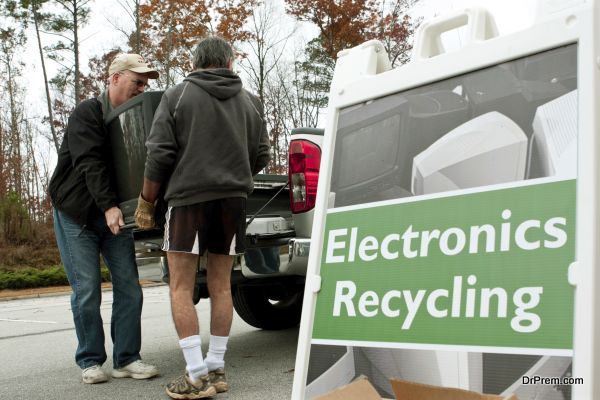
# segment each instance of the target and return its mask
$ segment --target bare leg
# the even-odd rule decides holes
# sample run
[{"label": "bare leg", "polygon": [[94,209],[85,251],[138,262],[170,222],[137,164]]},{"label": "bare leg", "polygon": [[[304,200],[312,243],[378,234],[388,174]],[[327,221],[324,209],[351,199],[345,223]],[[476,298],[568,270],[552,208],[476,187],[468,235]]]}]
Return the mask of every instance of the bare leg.
[{"label": "bare leg", "polygon": [[232,322],[233,308],[230,279],[233,262],[233,256],[208,253],[207,274],[207,280],[209,292],[211,300],[211,335],[220,336],[229,336]]},{"label": "bare leg", "polygon": [[173,252],[167,252],[167,257],[169,265],[171,310],[173,319],[179,338],[181,339],[199,334],[199,326],[198,319],[195,307],[193,303],[193,297],[198,259],[198,256],[193,254]]}]

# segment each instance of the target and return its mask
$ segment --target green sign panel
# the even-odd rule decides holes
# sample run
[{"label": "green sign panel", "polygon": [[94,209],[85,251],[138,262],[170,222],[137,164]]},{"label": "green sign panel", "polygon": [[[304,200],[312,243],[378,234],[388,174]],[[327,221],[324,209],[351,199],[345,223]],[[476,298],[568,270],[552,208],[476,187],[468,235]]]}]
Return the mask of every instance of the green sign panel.
[{"label": "green sign panel", "polygon": [[425,344],[521,348],[562,351],[572,349],[573,291],[567,280],[568,266],[574,260],[575,232],[575,180],[569,180],[387,205],[328,212],[321,268],[322,287],[318,295],[314,323],[313,340],[338,340],[358,342]]}]

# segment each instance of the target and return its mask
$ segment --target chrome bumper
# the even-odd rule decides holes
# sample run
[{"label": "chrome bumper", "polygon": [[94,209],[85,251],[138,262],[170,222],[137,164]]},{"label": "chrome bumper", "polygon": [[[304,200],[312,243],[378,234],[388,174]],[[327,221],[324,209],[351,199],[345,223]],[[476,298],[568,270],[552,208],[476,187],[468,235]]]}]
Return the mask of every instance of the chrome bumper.
[{"label": "chrome bumper", "polygon": [[285,273],[291,275],[306,275],[311,239],[307,238],[294,238],[289,240],[289,247],[288,262],[285,269]]}]

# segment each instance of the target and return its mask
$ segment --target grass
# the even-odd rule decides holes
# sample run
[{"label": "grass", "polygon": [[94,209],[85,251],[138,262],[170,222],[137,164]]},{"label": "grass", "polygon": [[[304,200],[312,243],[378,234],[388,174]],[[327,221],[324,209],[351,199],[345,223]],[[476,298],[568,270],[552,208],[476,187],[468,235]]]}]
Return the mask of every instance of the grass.
[{"label": "grass", "polygon": [[[69,285],[66,274],[62,266],[52,266],[42,269],[28,267],[16,270],[0,269],[0,289],[18,289]],[[106,282],[110,281],[110,273],[106,267],[101,268],[102,281]]]}]

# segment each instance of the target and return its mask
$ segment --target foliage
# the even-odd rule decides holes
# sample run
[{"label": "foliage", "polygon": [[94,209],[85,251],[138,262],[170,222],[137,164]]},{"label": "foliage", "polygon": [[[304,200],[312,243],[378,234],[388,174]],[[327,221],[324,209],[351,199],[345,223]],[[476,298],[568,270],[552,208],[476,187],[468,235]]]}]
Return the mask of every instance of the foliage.
[{"label": "foliage", "polygon": [[314,23],[319,29],[319,37],[322,49],[330,57],[335,60],[339,51],[356,46],[365,41],[373,39],[377,39],[385,43],[388,54],[392,60],[394,66],[397,62],[406,61],[405,57],[411,48],[409,41],[415,29],[407,12],[416,0],[393,0],[388,3],[384,0],[286,0],[289,12],[300,20]]},{"label": "foliage", "polygon": [[2,230],[0,232],[0,241],[18,243],[25,241],[32,233],[30,219],[27,210],[18,194],[14,192],[9,192],[7,195],[0,197],[0,226]]},{"label": "foliage", "polygon": [[338,52],[346,48],[356,46],[367,39],[377,23],[377,15],[376,0],[287,0],[288,11],[300,20],[311,22],[317,26],[320,32],[319,37],[323,50],[335,61]]},{"label": "foliage", "polygon": [[90,9],[89,4],[91,0],[53,0],[56,5],[58,5],[62,12],[49,19],[43,21],[43,26],[48,30],[58,35],[59,40],[52,45],[48,47],[48,57],[62,65],[60,72],[65,78],[65,81],[72,83],[73,87],[72,95],[75,106],[83,99],[81,91],[80,50],[80,40],[79,36],[81,27],[85,25],[89,22],[90,14]]},{"label": "foliage", "polygon": [[[62,266],[54,266],[52,267],[43,269],[31,268],[27,268],[15,271],[11,270],[0,270],[0,289],[17,289],[43,287],[69,285],[66,274]],[[111,282],[110,273],[106,267],[101,267],[102,282]]]},{"label": "foliage", "polygon": [[393,67],[407,63],[410,59],[410,55],[412,50],[412,40],[416,27],[420,24],[421,19],[412,20],[407,12],[417,0],[396,0],[387,11],[382,7],[381,17],[376,29],[372,32],[370,38],[380,40],[383,44],[389,57]]},{"label": "foliage", "polygon": [[108,70],[110,64],[117,54],[124,52],[121,48],[115,48],[102,55],[91,58],[88,63],[89,70],[89,74],[82,74],[82,95],[84,98],[97,97],[105,88],[109,77]]},{"label": "foliage", "polygon": [[5,269],[16,270],[29,267],[38,268],[44,268],[53,265],[57,265],[61,263],[60,255],[56,243],[52,226],[51,224],[44,225],[40,224],[35,226],[36,232],[36,241],[29,240],[20,244],[5,241],[0,247],[0,269]]},{"label": "foliage", "polygon": [[22,30],[11,27],[0,28],[0,74],[7,79],[0,81],[0,88],[7,106],[0,115],[0,196],[10,190],[20,193],[23,183],[21,166],[22,156],[21,140],[23,133],[23,117],[24,105],[22,99],[22,89],[19,83],[22,73],[23,63],[19,60],[18,56],[25,43],[25,37]]},{"label": "foliage", "polygon": [[297,63],[297,67],[300,68],[302,80],[297,82],[300,87],[310,93],[321,93],[313,98],[317,106],[327,105],[327,95],[338,53],[342,50],[356,46],[368,40],[376,39],[382,42],[394,66],[407,62],[412,48],[411,39],[416,27],[407,12],[416,0],[393,0],[388,3],[383,0],[286,0],[288,11],[299,20],[311,22],[319,28],[319,35],[308,44],[304,60]]},{"label": "foliage", "polygon": [[309,102],[318,108],[326,108],[328,100],[327,94],[332,77],[335,64],[334,59],[329,56],[326,50],[321,37],[319,36],[308,43],[305,51],[306,59],[295,63],[295,78],[293,83],[297,88],[300,102]]},{"label": "foliage", "polygon": [[[91,0],[20,0],[21,10],[21,17],[14,16],[25,24],[33,22],[36,30],[48,105],[48,113],[42,121],[50,126],[53,143],[58,152],[63,133],[69,116],[75,106],[86,97],[82,90],[82,75],[80,65],[80,29],[89,22],[91,10],[89,4]],[[48,79],[46,73],[45,62],[46,58],[55,62],[59,67],[55,77]],[[49,45],[42,46],[40,35],[40,31],[49,34],[57,39]]]},{"label": "foliage", "polygon": [[[219,34],[232,43],[247,39],[249,34],[242,28],[245,22],[257,0],[151,0],[147,4],[140,5],[140,23],[142,48],[147,52],[147,57],[161,73],[158,83],[159,87],[166,88],[171,86],[179,81],[191,71],[191,56],[194,45],[200,39],[209,33],[215,33]],[[130,44],[135,40],[134,32],[131,37]]]},{"label": "foliage", "polygon": [[278,5],[276,0],[265,0],[254,10],[249,18],[248,29],[249,37],[243,44],[244,58],[240,59],[237,65],[245,74],[247,78],[246,87],[257,95],[264,106],[264,114],[270,139],[271,149],[271,160],[264,173],[285,174],[287,163],[287,150],[289,134],[291,129],[289,116],[292,111],[283,99],[287,91],[294,90],[285,82],[280,82],[278,71],[289,69],[283,66],[289,63],[284,54],[289,52],[288,45],[297,31],[297,24],[288,16],[286,22],[283,8]]},{"label": "foliage", "polygon": [[[15,21],[22,24],[23,30],[33,25],[37,41],[46,98],[47,114],[44,118],[44,122],[50,122],[54,121],[52,106],[52,102],[47,74],[45,56],[41,39],[41,27],[45,22],[50,20],[54,17],[53,13],[42,11],[42,7],[50,0],[7,0],[5,3],[5,8],[1,10],[3,14],[10,17]],[[51,139],[57,152],[59,149],[59,138],[53,123],[49,123],[50,133]]]},{"label": "foliage", "polygon": [[24,66],[21,56],[25,43],[25,37],[22,26],[0,28],[0,73],[7,78],[0,82],[0,91],[4,94],[0,100],[0,243],[7,242],[21,243],[35,238],[34,221],[43,219],[45,210],[41,209],[39,202],[41,189],[39,179],[39,167],[33,147],[35,131],[28,120],[25,100]]}]

